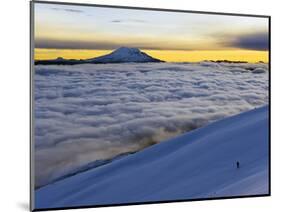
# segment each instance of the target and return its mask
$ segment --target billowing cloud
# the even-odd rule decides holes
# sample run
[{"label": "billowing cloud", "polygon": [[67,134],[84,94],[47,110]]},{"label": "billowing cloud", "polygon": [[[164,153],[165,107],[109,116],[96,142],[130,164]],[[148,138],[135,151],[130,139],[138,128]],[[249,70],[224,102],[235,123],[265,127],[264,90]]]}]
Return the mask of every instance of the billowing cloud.
[{"label": "billowing cloud", "polygon": [[35,66],[35,174],[36,186],[42,186],[91,162],[112,158],[122,153],[138,151],[146,147],[164,140],[203,126],[211,122],[248,110],[267,104],[268,100],[268,64],[222,64],[207,62],[196,64],[182,64],[170,63],[148,64],[88,64],[69,66]]}]

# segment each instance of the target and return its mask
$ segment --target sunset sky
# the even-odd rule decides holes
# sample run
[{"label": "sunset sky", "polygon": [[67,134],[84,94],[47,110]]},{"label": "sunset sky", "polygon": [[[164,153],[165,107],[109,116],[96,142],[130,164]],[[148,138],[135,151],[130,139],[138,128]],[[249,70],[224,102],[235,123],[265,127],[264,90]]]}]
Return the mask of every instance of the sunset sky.
[{"label": "sunset sky", "polygon": [[109,53],[115,49],[122,46],[138,48],[152,56],[162,60],[176,62],[226,59],[229,60],[240,60],[252,62],[263,61],[268,63],[268,19],[266,18],[198,14],[192,13],[188,13],[122,9],[50,4],[39,3],[35,3],[35,59],[53,59],[58,57],[62,57],[70,59],[80,59],[91,58]]}]

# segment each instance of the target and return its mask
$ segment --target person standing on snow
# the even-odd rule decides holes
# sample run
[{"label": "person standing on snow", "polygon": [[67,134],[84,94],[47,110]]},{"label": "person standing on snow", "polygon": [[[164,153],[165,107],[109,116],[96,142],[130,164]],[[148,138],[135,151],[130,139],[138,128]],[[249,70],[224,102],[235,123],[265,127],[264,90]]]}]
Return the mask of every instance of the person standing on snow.
[{"label": "person standing on snow", "polygon": [[236,163],[237,170],[238,169],[240,168],[240,164],[238,160]]}]

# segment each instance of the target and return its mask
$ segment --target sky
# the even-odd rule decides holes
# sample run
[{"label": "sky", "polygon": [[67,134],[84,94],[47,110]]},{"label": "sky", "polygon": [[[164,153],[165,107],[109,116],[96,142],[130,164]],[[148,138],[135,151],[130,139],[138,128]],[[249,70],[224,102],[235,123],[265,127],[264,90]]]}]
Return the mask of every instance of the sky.
[{"label": "sky", "polygon": [[123,46],[128,47],[136,47],[156,58],[171,62],[182,62],[225,59],[230,60],[241,60],[251,62],[256,62],[261,61],[268,62],[268,19],[260,17],[233,16],[206,14],[173,12],[112,8],[91,7],[87,6],[65,5],[35,3],[35,59],[53,59],[59,57],[63,57],[69,59],[81,59],[97,57],[111,52],[115,49]]}]

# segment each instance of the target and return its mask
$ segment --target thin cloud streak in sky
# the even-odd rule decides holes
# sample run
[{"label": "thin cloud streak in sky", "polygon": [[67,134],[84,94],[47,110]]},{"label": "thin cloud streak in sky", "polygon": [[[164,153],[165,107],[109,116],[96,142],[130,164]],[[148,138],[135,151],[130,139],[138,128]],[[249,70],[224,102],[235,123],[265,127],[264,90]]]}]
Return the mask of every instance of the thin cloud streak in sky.
[{"label": "thin cloud streak in sky", "polygon": [[238,37],[231,43],[231,47],[232,46],[244,49],[257,50],[268,50],[268,33],[262,32],[264,33],[259,33],[244,35]]},{"label": "thin cloud streak in sky", "polygon": [[56,8],[52,8],[53,10],[62,11],[69,12],[78,13],[82,13],[85,11],[74,9],[68,9]]},{"label": "thin cloud streak in sky", "polygon": [[121,46],[117,44],[112,42],[106,42],[82,41],[74,41],[54,40],[42,39],[39,39],[35,40],[35,48],[54,49],[114,49],[119,47]]},{"label": "thin cloud streak in sky", "polygon": [[[134,47],[142,49],[159,50],[224,50],[236,48],[238,49],[255,50],[265,51],[268,50],[268,33],[265,32],[259,33],[246,34],[242,35],[229,35],[225,34],[211,35],[220,38],[223,42],[214,43],[211,45],[205,45],[193,43],[189,40],[185,40],[187,41],[180,46],[178,40],[172,40],[167,45],[167,41],[161,40],[162,39],[156,40],[148,39],[138,42],[133,39],[132,38],[131,42],[129,38],[127,42],[117,40],[114,42],[106,40],[102,41],[86,41],[64,40],[40,39],[35,40],[35,48],[54,49],[94,49],[102,50],[115,49],[121,46]],[[122,20],[112,20],[116,23],[122,22]]]},{"label": "thin cloud streak in sky", "polygon": [[117,19],[110,21],[113,23],[146,23],[146,21],[138,19],[130,19],[126,20]]},{"label": "thin cloud streak in sky", "polygon": [[112,50],[118,48],[122,46],[139,48],[140,49],[161,50],[196,50],[188,47],[180,47],[178,44],[167,46],[164,45],[163,42],[156,42],[158,41],[153,42],[152,40],[149,42],[139,42],[133,41],[126,43],[122,42],[100,41],[72,41],[41,39],[36,39],[35,42],[35,48],[50,49],[82,49],[103,50]]}]

